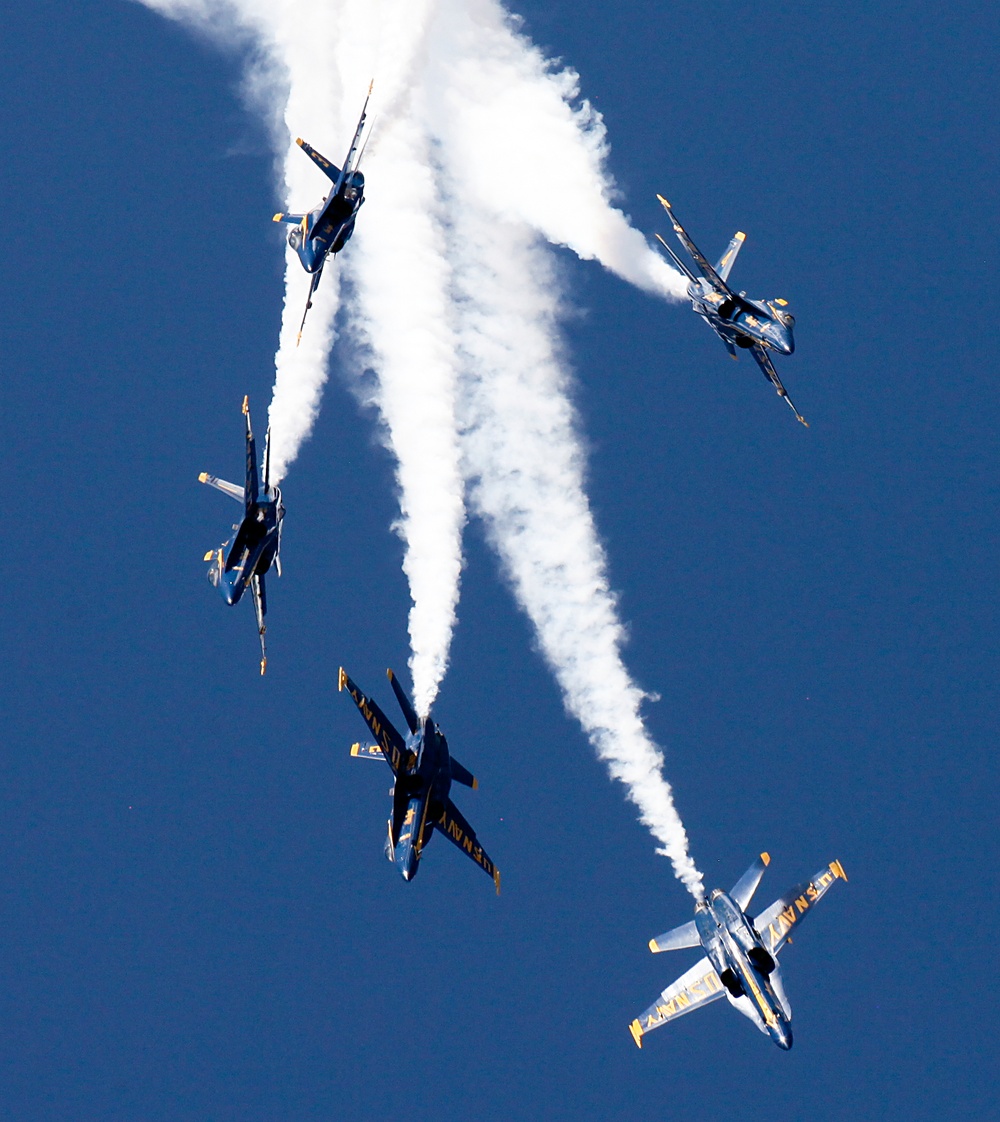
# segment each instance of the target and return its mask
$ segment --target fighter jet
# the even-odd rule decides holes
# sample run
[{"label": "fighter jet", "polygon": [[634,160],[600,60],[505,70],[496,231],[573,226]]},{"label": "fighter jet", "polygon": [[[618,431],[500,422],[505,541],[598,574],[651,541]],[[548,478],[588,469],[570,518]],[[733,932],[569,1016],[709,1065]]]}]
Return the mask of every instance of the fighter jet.
[{"label": "fighter jet", "polygon": [[243,520],[233,526],[234,535],[217,549],[206,552],[203,559],[209,563],[208,576],[230,606],[240,601],[249,583],[253,595],[261,649],[260,674],[265,674],[267,664],[265,640],[266,591],[264,578],[273,563],[280,577],[281,573],[280,550],[282,521],[285,513],[279,488],[269,486],[269,453],[270,427],[267,431],[263,464],[263,491],[259,489],[255,439],[253,435],[247,396],[241,408],[246,420],[246,482],[243,488],[205,472],[199,475],[199,481],[215,488],[244,505]]},{"label": "fighter jet", "polygon": [[339,673],[338,690],[347,689],[376,739],[376,744],[353,744],[351,757],[384,759],[393,771],[392,808],[385,847],[386,858],[398,868],[404,880],[411,881],[417,872],[422,853],[432,836],[435,828],[492,877],[498,895],[500,891],[500,872],[478,842],[475,832],[451,801],[449,793],[453,781],[477,790],[477,779],[450,755],[446,738],[430,715],[420,719],[390,668],[387,675],[410,731],[405,738],[398,733],[375,702],[366,697],[341,667]]},{"label": "fighter jet", "polygon": [[666,989],[650,1007],[629,1025],[635,1043],[641,1048],[644,1034],[701,1006],[708,1004],[723,996],[785,1051],[792,1047],[791,1012],[776,957],[796,927],[837,879],[847,879],[840,862],[835,860],[818,872],[811,881],[796,885],[764,910],[755,921],[745,911],[771,858],[763,852],[728,894],[717,889],[695,906],[695,919],[649,941],[650,951],[655,952],[701,946],[707,955]]},{"label": "fighter jet", "polygon": [[808,427],[807,423],[791,401],[771,361],[770,351],[791,355],[794,350],[793,328],[795,321],[783,299],[753,301],[747,298],[745,292],[732,292],[726,281],[745,239],[744,232],[737,232],[714,269],[680,224],[667,200],[657,194],[658,199],[670,217],[675,232],[702,275],[696,275],[670,248],[660,235],[656,236],[677,267],[689,279],[688,294],[695,312],[702,316],[720,338],[732,358],[737,359],[737,348],[749,350],[765,376],[791,408],[797,420]]},{"label": "fighter jet", "polygon": [[288,243],[298,255],[306,272],[311,274],[309,292],[298,336],[300,342],[305,320],[327,258],[341,250],[353,233],[358,212],[364,201],[364,175],[357,169],[361,156],[359,145],[365,122],[367,106],[371,94],[372,82],[343,168],[339,169],[300,137],[295,141],[334,184],[333,190],[319,204],[306,214],[278,213],[273,216],[273,222],[289,223],[294,227],[288,234]]}]

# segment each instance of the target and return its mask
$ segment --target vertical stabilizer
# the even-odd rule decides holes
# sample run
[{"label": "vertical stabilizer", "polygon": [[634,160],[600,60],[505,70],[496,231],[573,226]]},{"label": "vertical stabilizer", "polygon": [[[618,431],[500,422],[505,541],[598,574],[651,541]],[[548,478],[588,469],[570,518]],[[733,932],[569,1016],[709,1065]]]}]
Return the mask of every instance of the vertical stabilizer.
[{"label": "vertical stabilizer", "polygon": [[253,435],[247,395],[243,399],[242,411],[246,420],[246,482],[244,496],[247,511],[258,501],[259,487],[255,440]]},{"label": "vertical stabilizer", "polygon": [[763,852],[731,890],[730,896],[740,909],[744,911],[749,904],[762,878],[764,871],[770,860],[769,854]]},{"label": "vertical stabilizer", "polygon": [[738,231],[731,240],[726,250],[715,267],[715,271],[723,281],[727,281],[728,277],[746,237],[744,233]]},{"label": "vertical stabilizer", "polygon": [[387,668],[387,675],[395,695],[406,720],[410,733],[415,734],[419,726],[419,721],[415,711],[405,692],[399,684],[392,670]]}]

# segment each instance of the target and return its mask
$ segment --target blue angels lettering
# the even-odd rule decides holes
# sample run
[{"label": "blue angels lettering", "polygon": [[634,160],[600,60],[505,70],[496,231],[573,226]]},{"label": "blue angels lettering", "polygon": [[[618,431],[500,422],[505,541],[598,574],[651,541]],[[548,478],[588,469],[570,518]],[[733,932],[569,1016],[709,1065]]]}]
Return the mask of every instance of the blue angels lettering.
[{"label": "blue angels lettering", "polygon": [[358,169],[363,151],[359,146],[366,119],[366,112],[373,82],[369,89],[352,142],[341,170],[300,137],[296,142],[334,184],[333,190],[315,207],[305,214],[281,213],[274,214],[273,221],[292,224],[293,228],[288,234],[288,243],[298,255],[304,268],[311,276],[309,291],[298,335],[300,341],[305,321],[324,266],[329,256],[337,254],[352,236],[358,212],[364,201],[364,176]]},{"label": "blue angels lettering", "polygon": [[265,575],[274,563],[277,574],[281,575],[280,548],[282,523],[285,512],[279,488],[270,486],[270,427],[266,433],[263,466],[263,488],[259,486],[255,439],[252,430],[248,401],[245,396],[242,408],[246,425],[246,481],[244,488],[205,472],[199,474],[199,481],[213,487],[244,505],[243,520],[233,526],[234,535],[217,549],[206,552],[203,559],[209,563],[208,576],[230,606],[239,603],[249,583],[253,595],[261,650],[260,673],[265,674],[267,663],[265,637],[266,596]]},{"label": "blue angels lettering", "polygon": [[374,745],[352,745],[351,754],[354,758],[384,759],[393,771],[392,806],[385,849],[388,860],[396,866],[405,881],[411,881],[416,874],[423,851],[433,835],[435,828],[493,879],[498,895],[500,890],[500,873],[477,839],[476,833],[449,798],[452,781],[474,789],[479,787],[475,777],[450,755],[446,738],[430,716],[419,717],[391,669],[386,672],[406,722],[409,734],[404,737],[394,728],[377,704],[363,693],[341,667],[337,689],[347,690],[376,740]]},{"label": "blue angels lettering", "polygon": [[771,858],[763,852],[728,894],[718,889],[696,905],[695,919],[649,941],[652,953],[701,946],[707,955],[661,993],[660,997],[639,1017],[632,1021],[629,1029],[641,1049],[643,1034],[723,996],[784,1051],[792,1048],[791,1010],[776,957],[794,928],[838,879],[847,879],[840,861],[833,861],[807,883],[797,885],[776,900],[754,920],[745,913]]},{"label": "blue angels lettering", "polygon": [[771,361],[771,351],[790,356],[794,350],[794,318],[787,310],[787,301],[781,299],[753,301],[747,298],[745,292],[734,293],[727,285],[729,274],[745,239],[743,231],[736,233],[714,269],[678,221],[669,202],[658,194],[659,200],[670,218],[675,232],[702,275],[694,272],[674,253],[660,235],[655,235],[674,263],[689,280],[688,295],[692,302],[692,309],[704,319],[720,338],[732,358],[737,359],[737,348],[749,350],[766,378],[791,408],[797,420],[808,427],[807,423],[791,401]]}]

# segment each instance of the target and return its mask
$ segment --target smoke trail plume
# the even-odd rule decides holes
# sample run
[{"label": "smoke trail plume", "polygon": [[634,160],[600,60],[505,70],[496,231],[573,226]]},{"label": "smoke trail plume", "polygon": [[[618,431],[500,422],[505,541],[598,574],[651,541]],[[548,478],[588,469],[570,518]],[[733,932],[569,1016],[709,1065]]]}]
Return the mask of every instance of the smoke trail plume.
[{"label": "smoke trail plume", "polygon": [[[615,190],[606,169],[607,139],[601,116],[580,98],[577,74],[548,62],[495,0],[140,0],[256,50],[254,89],[284,152],[295,135],[304,135],[336,161],[357,117],[354,103],[374,75],[379,128],[366,160],[367,202],[344,262],[347,321],[377,376],[372,396],[397,463],[405,569],[411,589],[411,663],[418,709],[429,710],[445,671],[458,598],[466,479],[473,502],[574,715],[693,895],[703,892],[656,748],[640,720],[641,693],[621,662],[623,631],[584,487],[584,460],[562,366],[552,262],[542,240],[598,262],[631,284],[666,298],[682,297],[686,287],[615,205]],[[285,309],[271,417],[278,474],[291,464],[315,420],[341,291],[329,264],[299,352],[291,346],[307,289],[296,259],[288,257]],[[293,148],[284,163],[285,191],[290,209],[303,209],[316,195],[314,168]]]}]

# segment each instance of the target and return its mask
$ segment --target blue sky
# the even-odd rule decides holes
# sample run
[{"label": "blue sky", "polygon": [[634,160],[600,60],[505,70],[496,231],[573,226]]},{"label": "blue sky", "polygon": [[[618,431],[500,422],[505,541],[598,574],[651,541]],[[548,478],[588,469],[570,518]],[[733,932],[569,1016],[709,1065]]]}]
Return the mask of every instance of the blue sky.
[{"label": "blue sky", "polygon": [[251,606],[227,609],[205,581],[201,557],[229,526],[230,506],[195,482],[199,470],[239,475],[243,393],[264,417],[280,318],[283,268],[273,161],[263,129],[238,99],[240,63],[131,2],[42,0],[6,14],[0,52],[6,224],[0,343],[7,506],[0,773],[0,1081],[4,1119],[361,1120],[412,1110],[447,1118],[604,1119],[758,1111],[788,1119],[988,1117],[996,1065],[988,964],[996,921],[997,403],[990,281],[997,254],[996,131],[991,106],[997,13],[986,5],[771,4],[752,12],[737,4],[522,4],[528,34],[578,69],[611,134],[613,170],[637,226],[667,232],[654,192],[664,193],[710,258],[739,227],[749,234],[733,279],[752,296],[784,295],[797,316],[797,352],[779,371],[811,428],[799,427],[746,359],[734,365],[697,318],[562,254],[573,309],[565,330],[590,457],[590,492],[631,636],[626,658],[639,683],[662,696],[646,712],[707,882],[727,888],[761,848],[774,858],[760,891],[763,902],[838,856],[850,875],[782,955],[796,1044],[784,1055],[721,1004],[651,1035],[640,1054],[625,1027],[692,958],[648,955],[647,938],[690,917],[689,900],[563,707],[477,524],[470,525],[454,660],[434,713],[481,787],[457,800],[503,871],[504,895],[439,841],[409,886],[382,857],[388,774],[346,755],[364,728],[335,681],[340,662],[388,708],[387,664],[405,670],[407,591],[400,569],[391,463],[334,365],[317,429],[286,480],[285,577],[271,586],[268,678],[259,680]]}]

